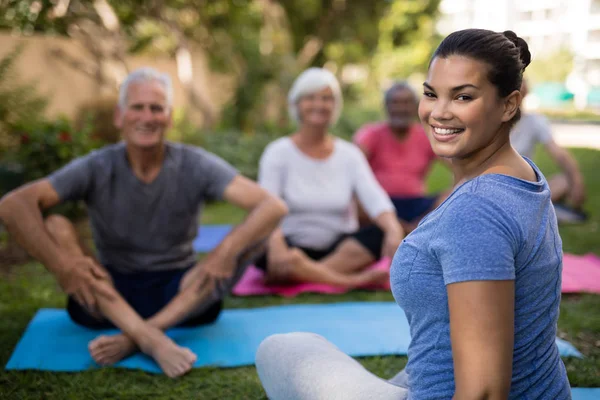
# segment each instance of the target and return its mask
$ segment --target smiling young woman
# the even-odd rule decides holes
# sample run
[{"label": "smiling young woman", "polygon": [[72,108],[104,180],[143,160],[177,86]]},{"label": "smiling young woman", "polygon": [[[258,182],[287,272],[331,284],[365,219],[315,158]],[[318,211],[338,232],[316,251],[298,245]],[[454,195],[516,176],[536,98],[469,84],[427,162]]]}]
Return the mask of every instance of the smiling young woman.
[{"label": "smiling young woman", "polygon": [[411,331],[407,368],[387,382],[366,371],[361,365],[320,336],[304,333],[271,336],[260,345],[256,358],[257,371],[270,399],[363,398],[392,399],[570,399],[570,388],[566,372],[555,342],[561,289],[562,245],[547,181],[535,164],[517,153],[509,144],[510,129],[520,116],[522,74],[530,60],[527,44],[510,31],[499,33],[477,28],[452,33],[440,44],[431,61],[418,113],[435,153],[450,160],[455,177],[455,189],[442,204],[423,219],[417,228],[404,239],[393,259],[390,275],[392,293],[407,316]]}]

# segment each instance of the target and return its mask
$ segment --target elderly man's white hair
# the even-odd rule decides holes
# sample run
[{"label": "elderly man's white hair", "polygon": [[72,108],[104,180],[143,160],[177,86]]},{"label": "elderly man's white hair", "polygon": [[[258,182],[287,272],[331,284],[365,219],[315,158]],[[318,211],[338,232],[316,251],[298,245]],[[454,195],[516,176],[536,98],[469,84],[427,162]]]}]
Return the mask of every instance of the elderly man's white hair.
[{"label": "elderly man's white hair", "polygon": [[162,73],[151,67],[142,67],[131,72],[125,79],[120,86],[118,103],[120,108],[125,109],[127,102],[127,98],[129,86],[133,83],[148,82],[157,82],[163,86],[167,97],[167,107],[169,111],[172,108],[173,94],[172,82],[170,77],[167,73]]},{"label": "elderly man's white hair", "polygon": [[322,68],[313,67],[306,70],[297,77],[288,94],[288,109],[290,117],[297,123],[301,122],[298,113],[298,103],[301,98],[306,95],[312,94],[328,87],[332,90],[334,98],[335,106],[332,118],[331,125],[335,124],[340,116],[343,104],[343,99],[339,83],[334,74],[327,70]]}]

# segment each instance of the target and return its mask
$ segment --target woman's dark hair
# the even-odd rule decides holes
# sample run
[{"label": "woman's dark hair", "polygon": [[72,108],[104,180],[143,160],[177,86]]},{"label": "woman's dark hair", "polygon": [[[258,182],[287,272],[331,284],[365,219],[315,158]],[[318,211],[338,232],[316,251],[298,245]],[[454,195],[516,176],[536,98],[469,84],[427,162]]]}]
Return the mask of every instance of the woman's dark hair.
[{"label": "woman's dark hair", "polygon": [[[531,61],[531,55],[526,42],[512,31],[505,31],[501,33],[483,29],[467,29],[455,32],[446,37],[438,47],[432,57],[432,61],[437,57],[446,58],[452,55],[465,56],[485,63],[489,65],[488,79],[497,89],[500,96],[505,97],[515,90],[520,90],[524,71]],[[520,109],[515,116],[512,122],[516,122],[520,117]]]}]

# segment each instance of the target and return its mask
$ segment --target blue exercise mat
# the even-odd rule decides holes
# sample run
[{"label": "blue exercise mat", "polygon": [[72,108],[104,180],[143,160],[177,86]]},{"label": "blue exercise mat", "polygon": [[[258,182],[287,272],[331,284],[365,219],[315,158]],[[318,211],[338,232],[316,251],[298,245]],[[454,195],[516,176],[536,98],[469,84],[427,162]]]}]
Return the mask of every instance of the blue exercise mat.
[{"label": "blue exercise mat", "polygon": [[[255,352],[262,340],[271,334],[304,331],[320,334],[351,356],[405,355],[410,341],[409,327],[403,311],[394,302],[355,302],[331,304],[278,306],[252,309],[232,309],[224,310],[216,323],[209,326],[193,328],[180,328],[169,330],[168,335],[181,345],[189,348],[199,356],[195,367],[211,366],[234,367],[254,364]],[[52,309],[42,309],[33,318],[7,364],[6,369],[31,369],[53,371],[81,371],[98,367],[87,351],[88,342],[101,334],[111,334],[117,331],[94,331],[83,328],[73,323],[64,310]],[[150,372],[159,373],[159,369],[153,360],[143,354],[136,354],[118,363],[117,367],[140,369]],[[581,356],[569,342],[557,340],[561,356]]]},{"label": "blue exercise mat", "polygon": [[209,252],[217,246],[229,232],[233,229],[233,225],[201,225],[198,230],[198,234],[193,243],[194,251],[200,253],[205,253]]},{"label": "blue exercise mat", "polygon": [[572,400],[600,400],[600,388],[572,388]]}]

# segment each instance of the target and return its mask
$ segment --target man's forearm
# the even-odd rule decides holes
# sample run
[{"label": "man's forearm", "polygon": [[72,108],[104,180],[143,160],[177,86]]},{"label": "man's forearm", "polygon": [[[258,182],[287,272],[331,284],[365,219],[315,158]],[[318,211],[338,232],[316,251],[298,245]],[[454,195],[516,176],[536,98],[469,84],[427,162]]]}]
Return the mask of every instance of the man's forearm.
[{"label": "man's forearm", "polygon": [[256,208],[252,210],[243,223],[237,226],[221,243],[215,250],[216,253],[225,252],[228,254],[240,254],[245,250],[269,237],[273,231],[277,228],[287,211],[285,206],[280,200],[273,198],[268,198],[260,203]]},{"label": "man's forearm", "polygon": [[0,219],[5,226],[8,232],[15,240],[31,256],[42,263],[50,272],[55,273],[61,264],[62,253],[47,231],[43,219],[42,213],[35,203],[30,200],[16,198],[10,195],[0,200]]}]

